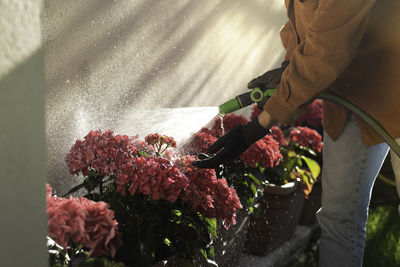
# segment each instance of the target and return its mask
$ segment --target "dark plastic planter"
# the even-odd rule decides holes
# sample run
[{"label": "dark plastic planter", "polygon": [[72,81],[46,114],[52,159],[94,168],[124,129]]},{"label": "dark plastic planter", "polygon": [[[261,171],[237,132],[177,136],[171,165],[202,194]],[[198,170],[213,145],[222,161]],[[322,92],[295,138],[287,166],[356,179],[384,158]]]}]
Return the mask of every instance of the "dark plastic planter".
[{"label": "dark plastic planter", "polygon": [[292,236],[298,223],[300,216],[305,196],[297,181],[286,184],[285,186],[268,185],[264,190],[264,194],[258,201],[260,206],[258,216],[251,215],[245,249],[246,252],[251,254],[264,256],[268,254],[273,250],[278,247]]},{"label": "dark plastic planter", "polygon": [[300,225],[308,226],[312,226],[316,224],[317,222],[316,216],[316,212],[320,209],[321,205],[322,187],[322,185],[319,176],[318,180],[313,186],[312,190],[308,196],[308,197],[304,202],[299,222]]}]

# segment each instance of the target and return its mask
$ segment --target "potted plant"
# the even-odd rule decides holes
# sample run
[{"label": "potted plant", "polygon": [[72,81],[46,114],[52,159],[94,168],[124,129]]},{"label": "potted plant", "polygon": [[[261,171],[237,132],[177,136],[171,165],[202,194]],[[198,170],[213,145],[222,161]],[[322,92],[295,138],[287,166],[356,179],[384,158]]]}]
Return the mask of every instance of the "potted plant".
[{"label": "potted plant", "polygon": [[[67,162],[72,174],[83,174],[83,182],[70,190],[66,195],[84,193],[80,198],[58,198],[48,193],[49,236],[52,240],[49,250],[51,266],[149,266],[184,261],[187,267],[199,262],[199,254],[211,262],[214,252],[212,240],[216,238],[216,219],[221,220],[226,228],[234,224],[236,211],[242,207],[234,189],[229,187],[225,179],[218,179],[214,170],[206,169],[198,169],[192,166],[193,156],[175,154],[171,148],[176,147],[176,143],[171,137],[155,134],[147,135],[144,141],[126,136],[116,135],[111,131],[99,131],[92,131],[82,140],[77,140],[67,155]],[[55,203],[68,203],[61,205],[52,205]],[[99,221],[100,217],[107,222]]]},{"label": "potted plant", "polygon": [[[301,213],[299,223],[301,225],[310,226],[314,226],[317,224],[316,213],[321,206],[322,186],[321,179],[321,175],[315,180],[317,181],[313,184],[312,191],[306,196]],[[312,102],[308,107],[306,111],[293,122],[290,126],[293,127],[305,127],[316,130],[323,138],[322,116],[323,118],[322,104],[322,100],[317,99]],[[319,150],[314,150],[308,153],[308,151],[304,151],[308,157],[312,158],[316,160],[321,167],[322,165],[322,154]],[[257,105],[254,105],[251,117],[253,118],[258,115],[261,111],[257,109]]]},{"label": "potted plant", "polygon": [[260,255],[266,255],[279,246],[286,240],[292,236],[299,221],[304,200],[310,193],[315,182],[320,172],[319,164],[315,160],[310,158],[315,156],[315,151],[320,151],[322,147],[321,137],[316,131],[306,127],[284,127],[280,150],[283,157],[278,166],[262,170],[263,175],[267,181],[263,186],[263,194],[258,200],[258,207],[257,212],[251,217],[246,246],[246,251],[253,254]]},{"label": "potted plant", "polygon": [[[303,206],[301,213],[300,218],[299,224],[307,226],[312,227],[317,225],[316,213],[321,206],[322,187],[321,178],[321,174],[315,183],[314,183],[312,192],[308,196],[305,200]],[[299,117],[294,123],[294,126],[301,126],[310,128],[316,130],[323,138],[322,116],[323,118],[322,104],[322,100],[314,100],[309,106],[306,112]],[[314,157],[321,167],[322,165],[322,153],[318,151],[313,151],[317,154]]]},{"label": "potted plant", "polygon": [[[226,232],[220,223],[217,224],[218,239],[214,242],[216,262],[223,266],[230,265],[237,255],[243,251],[250,219],[250,214],[254,212],[254,207],[257,198],[262,191],[260,186],[263,182],[264,177],[260,173],[260,167],[264,168],[277,166],[282,158],[279,148],[279,143],[271,134],[259,141],[250,148],[238,159],[228,164],[223,165],[216,169],[216,175],[220,178],[224,177],[230,186],[235,188],[243,207],[237,214],[237,224],[233,226]],[[196,155],[199,153],[206,153],[209,146],[226,131],[228,131],[237,125],[249,123],[244,116],[233,114],[228,114],[222,118],[218,118],[212,123],[210,128],[203,127],[202,129],[193,135],[186,145],[186,153]]]},{"label": "potted plant", "polygon": [[[316,131],[306,127],[292,127],[283,125],[279,127],[275,126],[271,128],[271,133],[252,146],[235,161],[224,165],[216,169],[217,174],[224,176],[237,191],[243,205],[251,213],[251,218],[247,236],[246,251],[256,254],[266,255],[270,251],[292,235],[297,224],[304,199],[312,191],[312,187],[321,170],[318,164],[314,159],[316,155],[314,151],[320,151],[322,146],[321,137]],[[221,119],[217,119],[211,129],[205,128],[199,131],[217,138],[223,134],[223,130],[227,131],[237,125],[248,123],[247,119],[240,115],[228,114]],[[258,115],[259,111],[255,105],[250,119]],[[207,148],[211,142],[207,142],[203,148]],[[298,206],[292,205],[294,203]]]}]

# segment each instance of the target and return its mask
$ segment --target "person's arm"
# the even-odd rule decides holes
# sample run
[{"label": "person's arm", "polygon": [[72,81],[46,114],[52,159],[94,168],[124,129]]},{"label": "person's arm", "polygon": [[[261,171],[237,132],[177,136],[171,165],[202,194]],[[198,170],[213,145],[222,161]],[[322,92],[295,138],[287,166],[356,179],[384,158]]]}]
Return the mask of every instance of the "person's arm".
[{"label": "person's arm", "polygon": [[358,48],[364,34],[368,21],[368,15],[376,0],[320,0],[313,19],[309,25],[309,30],[304,41],[294,48],[290,55],[290,63],[282,75],[281,82],[273,96],[268,100],[264,106],[264,110],[268,112],[274,118],[280,122],[286,122],[291,120],[299,107],[307,103],[321,91],[328,87],[348,66],[351,62]]},{"label": "person's arm", "polygon": [[280,33],[282,44],[286,51],[285,55],[284,62],[290,61],[290,58],[294,49],[296,48],[297,44],[297,36],[290,21],[289,21],[281,28]]}]

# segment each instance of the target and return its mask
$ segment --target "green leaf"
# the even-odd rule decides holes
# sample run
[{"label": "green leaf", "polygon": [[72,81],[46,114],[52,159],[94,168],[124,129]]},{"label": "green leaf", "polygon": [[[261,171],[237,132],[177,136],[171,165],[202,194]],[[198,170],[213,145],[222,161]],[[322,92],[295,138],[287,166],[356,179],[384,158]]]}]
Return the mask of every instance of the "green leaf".
[{"label": "green leaf", "polygon": [[165,237],[164,242],[167,246],[170,246],[171,245],[171,241],[167,238],[166,239]]},{"label": "green leaf", "polygon": [[212,237],[216,239],[217,237],[218,239],[217,232],[217,225],[216,218],[204,218],[205,220],[208,224],[207,229],[209,233],[210,233]]},{"label": "green leaf", "polygon": [[208,258],[212,260],[214,260],[215,255],[214,251],[214,247],[212,246],[211,245],[208,249],[208,253],[206,254],[208,254]]},{"label": "green leaf", "polygon": [[206,260],[207,258],[207,253],[204,249],[200,249],[201,254],[203,255]]},{"label": "green leaf", "polygon": [[248,177],[253,181],[253,182],[259,185],[260,185],[260,183],[259,179],[257,179],[252,173],[248,173],[244,175]]},{"label": "green leaf", "polygon": [[176,209],[177,210],[172,210],[172,213],[177,216],[180,217],[182,215],[181,211]]},{"label": "green leaf", "polygon": [[299,149],[304,151],[307,152],[313,156],[316,156],[316,152],[310,148],[303,146],[302,146],[298,144],[297,145],[297,146]]},{"label": "green leaf", "polygon": [[253,183],[252,185],[251,183],[250,188],[254,196],[258,195],[257,194],[257,189]]},{"label": "green leaf", "polygon": [[140,151],[138,151],[138,155],[142,157],[148,157],[149,155],[147,153]]},{"label": "green leaf", "polygon": [[307,165],[307,166],[311,173],[314,179],[317,179],[321,171],[321,169],[318,163],[314,160],[310,158],[303,156],[301,156],[301,158]]},{"label": "green leaf", "polygon": [[252,207],[254,204],[254,198],[252,197],[250,197],[246,199],[246,203],[249,208],[249,211],[250,209],[252,213]]}]

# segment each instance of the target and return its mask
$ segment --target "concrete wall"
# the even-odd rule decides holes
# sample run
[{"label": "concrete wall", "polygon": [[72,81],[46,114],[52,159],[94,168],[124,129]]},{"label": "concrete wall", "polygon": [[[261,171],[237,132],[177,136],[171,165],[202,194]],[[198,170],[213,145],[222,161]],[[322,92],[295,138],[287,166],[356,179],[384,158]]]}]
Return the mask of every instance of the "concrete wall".
[{"label": "concrete wall", "polygon": [[0,5],[0,128],[0,207],[1,212],[0,227],[0,265],[5,267],[14,266],[47,266],[47,256],[45,242],[47,223],[45,209],[45,183],[46,179],[45,162],[44,99],[44,71],[43,54],[41,48],[40,15],[42,7],[42,0],[1,0]]},{"label": "concrete wall", "polygon": [[269,69],[279,65],[284,55],[279,36],[279,30],[286,20],[284,0],[201,0],[197,1],[183,0],[46,0],[42,19],[45,50],[45,68],[47,88],[46,109],[46,133],[48,144],[48,178],[59,192],[64,188],[75,182],[68,174],[63,157],[77,137],[83,137],[91,129],[112,129],[121,134],[145,134],[152,131],[168,134],[188,135],[214,117],[217,112],[215,106],[246,90],[248,81]]}]

